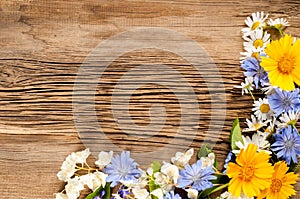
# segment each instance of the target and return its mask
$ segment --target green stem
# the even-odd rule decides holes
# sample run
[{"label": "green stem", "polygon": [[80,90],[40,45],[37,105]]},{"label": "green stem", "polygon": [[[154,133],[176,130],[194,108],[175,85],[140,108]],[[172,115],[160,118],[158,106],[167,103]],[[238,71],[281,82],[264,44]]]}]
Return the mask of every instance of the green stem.
[{"label": "green stem", "polygon": [[256,101],[254,96],[253,95],[252,91],[249,89],[248,90],[254,102],[255,101]]}]

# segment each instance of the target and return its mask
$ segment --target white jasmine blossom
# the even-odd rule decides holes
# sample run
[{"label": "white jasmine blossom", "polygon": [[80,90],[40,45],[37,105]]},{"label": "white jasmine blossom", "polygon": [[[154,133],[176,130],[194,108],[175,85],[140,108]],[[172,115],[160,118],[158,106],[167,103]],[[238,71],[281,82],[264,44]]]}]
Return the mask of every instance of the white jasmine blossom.
[{"label": "white jasmine blossom", "polygon": [[240,195],[242,196],[237,197],[232,195],[230,192],[226,191],[227,192],[222,193],[220,197],[217,198],[220,199],[254,199],[254,197],[248,198],[250,197],[248,197],[243,194]]},{"label": "white jasmine blossom", "polygon": [[199,159],[203,162],[202,163],[201,167],[204,168],[209,167],[207,166],[213,167],[215,160],[215,154],[213,153],[209,153],[207,157],[202,157]]},{"label": "white jasmine blossom", "polygon": [[151,192],[151,195],[155,196],[159,199],[163,199],[164,197],[164,193],[163,189],[159,188],[154,190]]},{"label": "white jasmine blossom", "polygon": [[86,160],[91,153],[88,147],[86,150],[85,148],[85,150],[74,153],[75,152],[71,153],[72,160],[73,159],[74,159],[76,163],[84,164],[86,161]]},{"label": "white jasmine blossom", "polygon": [[175,157],[172,157],[171,160],[172,163],[180,168],[184,168],[185,165],[189,163],[190,160],[194,153],[194,149],[192,148],[188,150],[184,153],[178,152],[175,154]]},{"label": "white jasmine blossom", "polygon": [[188,193],[188,198],[191,199],[197,199],[198,197],[198,191],[194,189],[191,188],[189,189],[184,190]]},{"label": "white jasmine blossom", "polygon": [[150,195],[148,191],[146,190],[148,189],[142,189],[138,187],[136,187],[132,189],[132,193],[133,193],[136,199],[150,199]]},{"label": "white jasmine blossom", "polygon": [[66,193],[69,199],[77,199],[80,195],[80,191],[84,189],[84,185],[81,183],[78,176],[74,176],[76,177],[69,179],[66,186],[65,187]]},{"label": "white jasmine blossom", "polygon": [[66,182],[72,177],[77,170],[76,167],[76,162],[70,154],[63,163],[61,167],[61,172],[60,170],[57,174],[58,179]]},{"label": "white jasmine blossom", "polygon": [[98,155],[98,160],[94,163],[101,169],[102,169],[107,165],[109,164],[113,156],[113,151],[107,152],[101,151]]}]

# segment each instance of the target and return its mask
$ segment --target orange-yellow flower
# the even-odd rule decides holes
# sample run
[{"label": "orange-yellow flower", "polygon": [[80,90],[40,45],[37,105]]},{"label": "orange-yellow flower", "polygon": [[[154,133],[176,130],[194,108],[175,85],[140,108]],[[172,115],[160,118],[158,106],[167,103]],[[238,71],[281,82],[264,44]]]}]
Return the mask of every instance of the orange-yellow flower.
[{"label": "orange-yellow flower", "polygon": [[267,45],[265,51],[268,57],[262,57],[261,65],[264,69],[264,70],[268,72],[268,75],[270,82],[273,86],[277,86],[284,90],[294,90],[295,88],[294,82],[300,86],[300,39],[295,42],[292,36],[286,34],[286,35],[278,40],[273,41]]},{"label": "orange-yellow flower", "polygon": [[275,171],[272,178],[272,182],[271,186],[263,191],[262,190],[262,194],[257,198],[259,199],[263,198],[270,199],[286,199],[295,194],[296,193],[292,184],[295,184],[298,178],[298,175],[291,172],[287,173],[288,169],[289,169],[286,163],[282,161],[278,162],[274,165],[274,167]]},{"label": "orange-yellow flower", "polygon": [[242,149],[236,160],[237,163],[229,162],[227,169],[227,174],[229,178],[232,178],[229,183],[228,191],[233,195],[239,197],[242,193],[248,197],[251,197],[260,195],[262,190],[266,189],[266,188],[270,187],[271,183],[271,178],[274,172],[272,165],[268,163],[270,155],[264,152],[257,152],[258,147],[253,144],[249,144],[246,149]]}]

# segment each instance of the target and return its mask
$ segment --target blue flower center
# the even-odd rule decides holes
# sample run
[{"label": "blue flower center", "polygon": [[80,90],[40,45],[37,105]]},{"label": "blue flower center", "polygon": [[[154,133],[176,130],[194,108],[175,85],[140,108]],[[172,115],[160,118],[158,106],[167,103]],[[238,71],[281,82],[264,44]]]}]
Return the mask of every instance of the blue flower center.
[{"label": "blue flower center", "polygon": [[291,140],[287,140],[285,143],[285,147],[288,149],[292,148],[294,145],[294,141],[290,139]]}]

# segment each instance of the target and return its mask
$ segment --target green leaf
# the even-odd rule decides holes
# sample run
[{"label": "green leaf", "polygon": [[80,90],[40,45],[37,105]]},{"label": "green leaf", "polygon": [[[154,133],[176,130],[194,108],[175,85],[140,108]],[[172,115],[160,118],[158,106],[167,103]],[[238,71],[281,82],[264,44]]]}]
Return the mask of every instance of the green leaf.
[{"label": "green leaf", "polygon": [[153,171],[153,173],[159,172],[161,168],[161,164],[157,161],[153,161],[151,165],[151,167]]},{"label": "green leaf", "polygon": [[110,199],[110,183],[106,183],[105,187],[103,188],[102,186],[97,189],[92,193],[88,195],[85,199],[92,199],[97,196],[100,196],[100,192],[103,190],[105,190],[105,195],[101,198],[106,199]]},{"label": "green leaf", "polygon": [[217,186],[215,186],[211,188],[206,189],[203,191],[201,193],[198,198],[201,199],[205,199],[209,198],[209,195],[216,192],[221,190],[227,187],[228,185],[228,183],[223,185]]},{"label": "green leaf", "polygon": [[233,123],[231,132],[230,136],[231,144],[231,149],[233,150],[237,150],[238,148],[235,143],[239,141],[243,142],[242,141],[242,136],[238,118],[237,117]]},{"label": "green leaf", "polygon": [[198,154],[198,159],[200,159],[202,157],[207,157],[209,153],[210,153],[212,152],[212,148],[209,144],[205,144],[199,149]]}]

